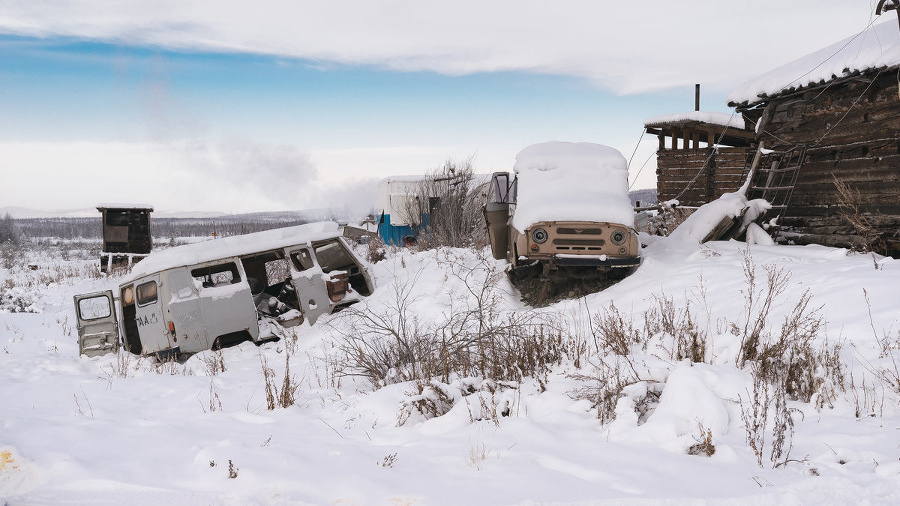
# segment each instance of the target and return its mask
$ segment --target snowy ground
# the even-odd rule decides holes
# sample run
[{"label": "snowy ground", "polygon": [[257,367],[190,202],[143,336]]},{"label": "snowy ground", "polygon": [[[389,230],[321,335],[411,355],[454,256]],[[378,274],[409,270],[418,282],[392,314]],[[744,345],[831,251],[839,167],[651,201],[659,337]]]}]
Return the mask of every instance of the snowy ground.
[{"label": "snowy ground", "polygon": [[[299,327],[289,372],[300,384],[294,406],[267,410],[262,359],[283,379],[286,343],[244,344],[222,351],[225,371],[210,372],[217,355],[206,351],[182,364],[158,364],[126,354],[79,358],[71,295],[111,287],[116,280],[80,278],[82,259],[66,263],[75,277],[38,276],[61,263],[40,257],[41,271],[0,271],[0,287],[32,285],[34,313],[0,313],[0,500],[10,504],[393,504],[449,505],[726,503],[731,504],[897,504],[900,500],[900,397],[890,371],[899,363],[897,287],[900,283],[900,262],[816,246],[749,246],[759,283],[765,283],[765,265],[778,265],[792,277],[769,317],[774,333],[806,289],[828,322],[815,341],[818,350],[838,348],[844,381],[828,383],[812,402],[788,401],[794,426],[789,455],[782,455],[777,469],[769,458],[772,434],[764,441],[762,467],[748,444],[745,423],[753,382],[749,368],[734,365],[741,339],[729,331],[746,323],[745,243],[723,241],[696,247],[661,238],[644,250],[645,261],[635,274],[601,293],[539,310],[566,321],[566,342],[586,345],[542,375],[487,393],[481,378],[452,378],[445,386],[455,402],[445,415],[429,419],[407,407],[417,390],[413,383],[395,383],[376,390],[367,379],[335,373],[341,355],[334,343],[353,329],[354,320],[336,315]],[[593,402],[580,396],[604,359],[587,321],[608,310],[610,302],[639,328],[645,313],[664,295],[690,312],[709,337],[704,364],[674,360],[662,336],[632,350],[629,361],[644,381],[622,391],[613,421],[601,422]],[[373,267],[378,289],[364,304],[373,309],[389,306],[396,286],[412,286],[415,314],[422,323],[440,321],[464,288],[452,270],[486,265],[474,251],[394,252]],[[662,395],[642,419],[634,407],[650,385]],[[710,458],[686,453],[708,429],[715,452]],[[504,277],[502,306],[525,312]],[[466,384],[479,390],[466,396]]]}]

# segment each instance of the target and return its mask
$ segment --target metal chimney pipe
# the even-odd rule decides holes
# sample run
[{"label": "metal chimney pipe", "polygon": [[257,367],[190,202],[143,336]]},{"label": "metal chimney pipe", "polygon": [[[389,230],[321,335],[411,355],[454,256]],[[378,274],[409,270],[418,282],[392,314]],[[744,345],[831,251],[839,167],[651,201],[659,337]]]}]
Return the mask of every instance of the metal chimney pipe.
[{"label": "metal chimney pipe", "polygon": [[696,84],[695,85],[695,111],[700,111],[700,84],[698,83]]}]

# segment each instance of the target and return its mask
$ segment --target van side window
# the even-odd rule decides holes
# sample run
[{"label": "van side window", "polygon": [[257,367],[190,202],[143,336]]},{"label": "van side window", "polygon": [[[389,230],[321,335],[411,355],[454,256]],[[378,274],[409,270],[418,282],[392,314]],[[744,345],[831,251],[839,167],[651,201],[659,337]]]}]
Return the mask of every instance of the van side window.
[{"label": "van side window", "polygon": [[295,251],[291,252],[290,256],[295,267],[299,271],[303,271],[312,267],[314,264],[309,251],[305,249]]},{"label": "van side window", "polygon": [[335,241],[319,245],[314,247],[317,260],[323,271],[327,273],[336,270],[345,270],[350,271],[355,265],[355,263],[348,253],[339,242]]},{"label": "van side window", "polygon": [[150,281],[136,286],[136,290],[137,302],[140,307],[157,301],[158,297],[158,291],[156,281]]},{"label": "van side window", "polygon": [[191,274],[197,285],[206,288],[224,286],[239,283],[241,280],[236,264],[232,262],[200,268],[191,270]]}]

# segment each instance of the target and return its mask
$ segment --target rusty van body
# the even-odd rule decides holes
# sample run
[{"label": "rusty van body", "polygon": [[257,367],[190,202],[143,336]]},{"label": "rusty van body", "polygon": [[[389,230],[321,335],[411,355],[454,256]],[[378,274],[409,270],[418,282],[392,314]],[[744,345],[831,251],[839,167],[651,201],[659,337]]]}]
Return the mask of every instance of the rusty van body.
[{"label": "rusty van body", "polygon": [[243,340],[258,342],[279,338],[286,328],[308,321],[313,325],[319,316],[335,312],[372,293],[375,287],[364,263],[344,240],[336,223],[317,223],[195,243],[156,252],[142,259],[119,285],[115,295],[112,290],[74,296],[81,354],[90,356],[117,351],[120,344],[131,353],[157,356],[192,353]]}]

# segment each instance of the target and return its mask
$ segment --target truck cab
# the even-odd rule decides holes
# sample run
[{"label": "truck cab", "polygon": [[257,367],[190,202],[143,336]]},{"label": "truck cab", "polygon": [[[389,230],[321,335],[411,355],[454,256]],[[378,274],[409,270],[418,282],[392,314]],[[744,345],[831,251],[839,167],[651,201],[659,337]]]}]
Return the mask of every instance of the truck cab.
[{"label": "truck cab", "polygon": [[527,147],[518,154],[513,173],[496,172],[492,175],[490,196],[484,210],[493,256],[497,259],[507,259],[515,272],[528,272],[545,276],[573,275],[582,277],[629,273],[641,263],[640,246],[634,226],[634,213],[628,194],[627,163],[621,153],[611,147],[590,143],[548,142]]}]

